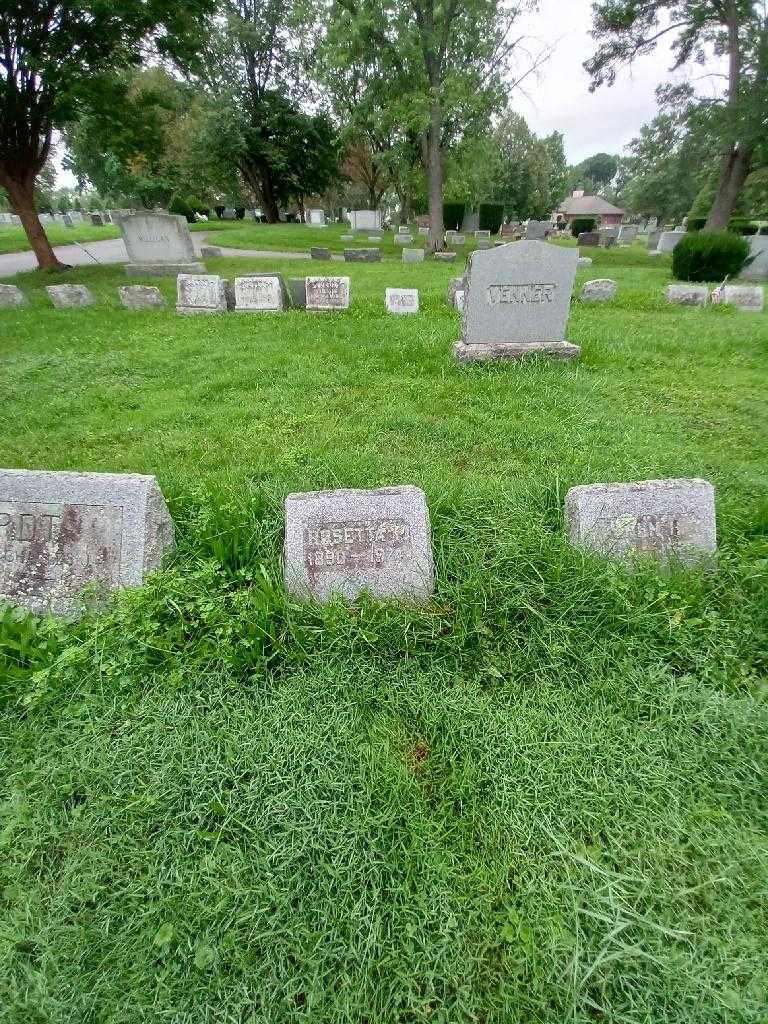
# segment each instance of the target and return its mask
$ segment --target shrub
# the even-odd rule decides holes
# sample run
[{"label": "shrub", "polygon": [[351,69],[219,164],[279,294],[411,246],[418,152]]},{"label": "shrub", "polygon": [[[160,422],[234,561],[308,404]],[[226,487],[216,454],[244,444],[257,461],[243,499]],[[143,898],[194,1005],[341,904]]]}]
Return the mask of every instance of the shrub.
[{"label": "shrub", "polygon": [[687,232],[698,232],[702,230],[706,223],[706,217],[693,217],[689,216],[687,224]]},{"label": "shrub", "polygon": [[188,197],[186,201],[194,213],[210,217],[210,207],[203,203],[202,201],[195,197]]},{"label": "shrub", "polygon": [[246,212],[244,207],[235,207],[236,218],[239,220],[243,220],[245,216],[245,212]]},{"label": "shrub", "polygon": [[215,205],[214,209],[217,219],[222,219],[223,214],[225,207],[224,205]]},{"label": "shrub", "polygon": [[743,217],[732,217],[729,223],[728,230],[734,233],[742,235],[753,235],[757,233],[757,226],[747,218]]},{"label": "shrub", "polygon": [[577,217],[571,222],[570,227],[572,235],[577,238],[579,234],[585,233],[593,231],[597,222],[595,217]]},{"label": "shrub", "polygon": [[466,204],[457,202],[447,202],[443,204],[443,211],[444,229],[460,230],[464,219]]},{"label": "shrub", "polygon": [[494,234],[498,233],[502,223],[504,214],[504,205],[499,203],[494,203],[487,202],[479,204],[479,230],[487,230]]},{"label": "shrub", "polygon": [[672,264],[673,276],[679,280],[698,282],[713,282],[738,275],[749,256],[749,245],[744,239],[731,232],[694,232],[688,234],[680,240],[673,251]]},{"label": "shrub", "polygon": [[171,202],[169,206],[169,213],[184,216],[189,223],[195,223],[195,218],[194,211],[187,201],[179,197],[175,197]]},{"label": "shrub", "polygon": [[761,236],[768,235],[768,225],[764,225],[760,228],[759,233]]}]

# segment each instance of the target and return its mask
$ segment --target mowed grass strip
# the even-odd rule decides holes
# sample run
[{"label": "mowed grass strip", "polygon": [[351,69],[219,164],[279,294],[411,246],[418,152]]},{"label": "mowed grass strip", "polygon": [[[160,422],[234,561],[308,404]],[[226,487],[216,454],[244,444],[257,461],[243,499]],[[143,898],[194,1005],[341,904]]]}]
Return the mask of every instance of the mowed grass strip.
[{"label": "mowed grass strip", "polygon": [[[62,222],[57,224],[47,223],[43,225],[46,235],[53,246],[120,238],[120,231],[117,226],[107,225],[103,227],[94,227],[88,222],[76,222],[72,228],[67,228]],[[5,225],[0,225],[0,254],[27,251],[31,248],[23,228]]]},{"label": "mowed grass strip", "polygon": [[[8,1021],[346,1022],[761,1022],[768,999],[766,885],[768,878],[766,679],[768,520],[766,496],[766,318],[722,309],[679,309],[663,300],[669,270],[635,249],[601,254],[578,278],[615,277],[620,295],[604,306],[574,304],[567,337],[584,347],[580,364],[460,367],[450,359],[460,320],[444,299],[448,281],[461,267],[351,264],[352,309],[342,313],[176,318],[173,281],[161,281],[169,310],[134,314],[118,307],[119,267],[15,278],[33,301],[29,309],[0,311],[3,416],[0,463],[10,466],[156,473],[173,509],[180,545],[165,567],[102,614],[73,624],[39,623],[7,611],[0,622],[0,842],[0,1004]],[[426,490],[433,518],[438,590],[430,605],[300,606],[286,600],[281,585],[282,500],[287,490],[414,483]],[[628,571],[570,550],[563,536],[561,501],[571,484],[680,475],[703,475],[718,486],[721,547],[717,572]],[[51,280],[82,280],[101,303],[83,311],[53,311],[40,289]],[[224,276],[270,268],[291,274],[340,272],[338,266],[238,259],[208,262]],[[398,319],[384,311],[384,287],[419,286],[423,313]]]}]

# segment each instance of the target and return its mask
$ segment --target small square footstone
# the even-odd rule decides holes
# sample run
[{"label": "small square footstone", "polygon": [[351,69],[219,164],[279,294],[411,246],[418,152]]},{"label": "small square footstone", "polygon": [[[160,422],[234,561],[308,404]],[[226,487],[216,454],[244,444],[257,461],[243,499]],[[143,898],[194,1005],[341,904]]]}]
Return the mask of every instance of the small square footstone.
[{"label": "small square footstone", "polygon": [[616,296],[618,289],[617,282],[610,279],[598,279],[586,283],[581,293],[581,300],[585,302],[606,302],[612,300]]},{"label": "small square footstone", "polygon": [[142,310],[158,308],[164,308],[166,304],[162,294],[158,288],[151,286],[133,285],[131,286],[121,286],[118,290],[121,303],[125,308],[133,310]]},{"label": "small square footstone", "polygon": [[145,575],[158,566],[165,551],[173,545],[175,529],[155,477],[145,475],[0,470],[0,597],[35,612],[71,615],[79,611],[79,593],[88,585],[108,592],[142,584]]},{"label": "small square footstone", "polygon": [[470,257],[467,269],[461,340],[455,347],[454,354],[461,361],[515,360],[535,355],[564,359],[578,358],[581,349],[564,341],[578,259],[577,250],[554,246],[542,241],[531,240],[511,243],[486,251],[475,250]]},{"label": "small square footstone", "polygon": [[290,299],[291,308],[297,308],[306,309],[306,282],[305,278],[287,278],[287,287]]},{"label": "small square footstone", "polygon": [[453,305],[459,312],[463,312],[465,307],[466,293],[465,289],[458,289],[454,294],[453,301]]},{"label": "small square footstone", "polygon": [[729,305],[743,312],[762,313],[764,308],[764,293],[762,287],[758,285],[731,285],[727,284],[714,290],[712,294],[712,302],[716,304]]},{"label": "small square footstone", "polygon": [[47,286],[45,289],[54,307],[59,309],[87,307],[94,304],[95,300],[94,296],[86,286],[73,284]]},{"label": "small square footstone", "polygon": [[235,277],[234,282],[234,310],[240,312],[282,312],[285,308],[286,293],[281,275],[258,275],[243,277]]},{"label": "small square footstone", "polygon": [[413,242],[413,236],[409,234],[398,234],[394,236],[394,245],[404,246],[409,245]]},{"label": "small square footstone", "polygon": [[324,261],[331,260],[331,253],[329,249],[324,247],[311,247],[310,252],[310,256],[312,260],[322,260]]},{"label": "small square footstone", "polygon": [[664,561],[678,560],[684,563],[693,563],[716,552],[715,488],[702,479],[669,479],[626,483],[594,484],[572,488],[565,497],[565,512],[570,540],[573,545],[616,559],[626,560],[636,556],[649,556]]},{"label": "small square footstone", "polygon": [[351,234],[344,234],[340,236],[340,237],[342,241],[353,241],[355,236]]},{"label": "small square footstone", "polygon": [[593,262],[592,258],[587,257],[583,257],[579,256],[577,263],[577,266],[581,267],[585,267],[592,266]]},{"label": "small square footstone", "polygon": [[465,283],[463,277],[454,277],[449,283],[447,297],[450,305],[454,305],[454,297],[457,291],[464,289]]},{"label": "small square footstone", "polygon": [[418,289],[392,288],[387,288],[385,296],[386,308],[390,313],[401,314],[411,314],[419,312],[419,294]]},{"label": "small square footstone", "polygon": [[359,248],[357,249],[344,249],[343,257],[345,262],[379,262],[381,258],[380,248]]},{"label": "small square footstone", "polygon": [[414,263],[423,262],[425,257],[425,249],[409,248],[404,248],[402,252],[402,261],[406,263]]},{"label": "small square footstone", "polygon": [[310,311],[342,310],[349,308],[350,298],[350,277],[332,276],[327,277],[309,277],[305,278],[306,296],[306,308]]},{"label": "small square footstone", "polygon": [[438,261],[443,262],[454,262],[458,253],[451,251],[442,251],[440,252],[436,252],[433,254],[433,258]]},{"label": "small square footstone", "polygon": [[11,308],[23,306],[28,304],[28,300],[24,293],[16,286],[0,284],[0,308]]},{"label": "small square footstone", "polygon": [[184,315],[211,314],[225,313],[228,309],[226,281],[216,275],[189,275],[179,274],[177,280],[177,313]]},{"label": "small square footstone", "polygon": [[378,235],[368,235],[366,240],[373,242],[381,242],[382,240],[382,236]]},{"label": "small square footstone", "polygon": [[424,493],[416,487],[407,485],[377,490],[343,490],[291,494],[286,498],[285,584],[288,591],[299,598],[327,601],[336,595],[353,600],[366,590],[379,599],[427,600],[434,591],[434,574],[429,513]]},{"label": "small square footstone", "polygon": [[703,284],[672,284],[667,287],[666,296],[668,302],[674,304],[689,306],[707,306],[709,299],[709,289],[707,285]]},{"label": "small square footstone", "polygon": [[208,258],[220,258],[222,255],[222,251],[220,247],[212,246],[201,246],[201,258],[205,259]]}]

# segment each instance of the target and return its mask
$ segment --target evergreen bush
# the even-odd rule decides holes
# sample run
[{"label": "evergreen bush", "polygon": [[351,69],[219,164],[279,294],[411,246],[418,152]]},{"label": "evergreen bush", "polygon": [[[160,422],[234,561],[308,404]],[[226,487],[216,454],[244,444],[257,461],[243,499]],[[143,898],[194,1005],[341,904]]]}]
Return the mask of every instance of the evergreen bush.
[{"label": "evergreen bush", "polygon": [[497,234],[500,229],[504,215],[504,205],[500,203],[483,202],[479,206],[479,230],[489,230],[493,234]]},{"label": "evergreen bush", "polygon": [[447,202],[443,204],[443,212],[444,228],[447,230],[453,230],[460,231],[464,218],[466,207],[466,203],[454,202]]},{"label": "evergreen bush", "polygon": [[579,234],[590,232],[594,230],[597,222],[595,217],[577,217],[570,223],[570,229],[573,237],[577,238]]},{"label": "evergreen bush", "polygon": [[694,232],[686,234],[675,246],[672,256],[672,266],[673,276],[678,280],[697,282],[714,282],[738,275],[747,261],[750,251],[748,243],[743,238],[731,232]]},{"label": "evergreen bush", "polygon": [[169,213],[184,216],[189,223],[195,223],[195,216],[194,211],[188,202],[184,199],[180,197],[175,197],[171,202],[169,206]]}]

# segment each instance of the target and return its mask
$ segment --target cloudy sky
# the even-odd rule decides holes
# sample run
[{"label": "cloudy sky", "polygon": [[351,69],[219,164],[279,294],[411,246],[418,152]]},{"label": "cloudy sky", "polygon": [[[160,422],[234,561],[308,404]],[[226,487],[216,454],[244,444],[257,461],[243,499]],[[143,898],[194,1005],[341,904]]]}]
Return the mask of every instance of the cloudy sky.
[{"label": "cloudy sky", "polygon": [[688,72],[670,73],[672,59],[665,40],[652,55],[639,58],[632,68],[622,70],[615,85],[590,94],[588,77],[581,64],[594,50],[594,40],[590,37],[592,0],[540,0],[539,13],[527,15],[518,22],[519,30],[530,36],[531,46],[554,45],[554,54],[536,79],[530,78],[525,84],[526,96],[518,93],[512,97],[512,106],[525,117],[534,133],[541,136],[556,130],[564,133],[568,162],[574,164],[597,152],[621,153],[623,148],[637,133],[640,126],[653,118],[656,112],[655,89],[663,81],[684,79]]}]

